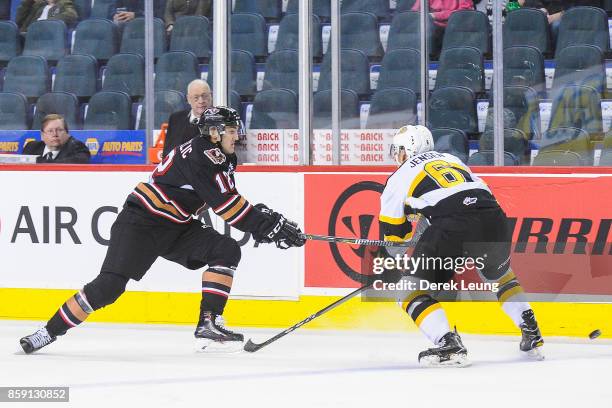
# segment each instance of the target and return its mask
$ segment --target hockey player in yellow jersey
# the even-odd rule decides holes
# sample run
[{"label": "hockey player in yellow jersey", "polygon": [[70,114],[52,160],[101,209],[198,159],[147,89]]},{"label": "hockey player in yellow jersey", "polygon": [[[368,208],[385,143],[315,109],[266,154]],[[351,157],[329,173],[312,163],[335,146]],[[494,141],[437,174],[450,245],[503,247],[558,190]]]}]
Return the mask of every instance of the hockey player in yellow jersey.
[{"label": "hockey player in yellow jersey", "polygon": [[[410,214],[419,214],[427,218],[431,224],[423,234],[417,243],[412,257],[425,259],[469,257],[480,261],[478,272],[486,282],[495,283],[498,289],[496,295],[503,309],[522,332],[520,350],[537,359],[542,359],[541,348],[543,341],[532,309],[525,299],[523,291],[510,267],[511,234],[507,226],[507,218],[484,181],[472,173],[468,167],[453,155],[434,151],[434,143],[431,132],[425,126],[404,126],[395,134],[391,152],[399,167],[388,179],[381,197],[380,224],[385,240],[404,241],[411,237],[411,225],[408,219]],[[415,322],[419,328],[436,346],[419,353],[419,363],[429,366],[469,366],[467,352],[456,329],[451,331],[445,312],[435,297],[436,291],[418,289],[424,285],[414,285],[417,289],[403,294],[399,303]],[[387,276],[411,280],[420,282],[447,283],[455,274],[455,269],[445,269],[433,261],[416,267],[411,271],[385,271]]]}]

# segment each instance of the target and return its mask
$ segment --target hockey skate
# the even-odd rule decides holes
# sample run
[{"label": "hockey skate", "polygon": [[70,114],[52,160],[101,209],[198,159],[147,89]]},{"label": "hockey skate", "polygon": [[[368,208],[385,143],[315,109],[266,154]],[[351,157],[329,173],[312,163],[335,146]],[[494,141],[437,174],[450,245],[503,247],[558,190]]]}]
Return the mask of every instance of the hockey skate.
[{"label": "hockey skate", "polygon": [[438,347],[428,349],[419,353],[418,360],[420,364],[426,367],[465,367],[471,365],[471,363],[467,357],[467,350],[464,346],[458,333],[455,328],[454,332],[447,332],[438,343]]},{"label": "hockey skate", "polygon": [[45,326],[32,334],[24,337],[20,339],[20,344],[23,350],[26,354],[30,354],[55,341],[58,337],[50,335]]},{"label": "hockey skate", "polygon": [[194,334],[196,339],[196,350],[200,352],[213,352],[228,353],[241,351],[243,347],[244,337],[242,334],[232,332],[225,327],[223,316],[207,312],[203,314]]},{"label": "hockey skate", "polygon": [[542,336],[534,316],[533,310],[529,309],[522,313],[523,322],[520,326],[522,337],[520,345],[520,350],[525,353],[530,358],[537,360],[543,360],[544,356],[542,352],[542,347],[544,343]]}]

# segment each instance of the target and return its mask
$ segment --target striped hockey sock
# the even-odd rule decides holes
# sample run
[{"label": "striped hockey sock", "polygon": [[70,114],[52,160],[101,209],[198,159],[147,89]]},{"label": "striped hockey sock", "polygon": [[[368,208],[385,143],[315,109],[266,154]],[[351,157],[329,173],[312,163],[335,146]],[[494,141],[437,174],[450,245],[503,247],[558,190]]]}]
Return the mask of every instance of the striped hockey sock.
[{"label": "striped hockey sock", "polygon": [[203,274],[202,279],[202,297],[200,311],[200,318],[203,312],[210,312],[221,315],[222,314],[231,290],[235,268],[218,265],[214,265],[209,267]]},{"label": "striped hockey sock", "polygon": [[508,270],[508,272],[497,281],[499,285],[498,288],[497,297],[503,309],[506,313],[513,321],[518,328],[523,321],[522,313],[532,308],[526,300],[523,288],[521,286],[512,270]]},{"label": "striped hockey sock", "polygon": [[48,322],[46,326],[49,333],[55,336],[64,335],[67,331],[69,329],[78,325],[87,319],[87,318],[93,311],[93,309],[89,303],[82,289],[65,302],[51,318]]},{"label": "striped hockey sock", "polygon": [[427,338],[435,344],[438,344],[439,340],[447,333],[450,332],[450,327],[444,310],[438,301],[425,292],[420,291],[416,291],[406,298],[402,304],[402,309],[408,313],[422,332],[424,333]]}]

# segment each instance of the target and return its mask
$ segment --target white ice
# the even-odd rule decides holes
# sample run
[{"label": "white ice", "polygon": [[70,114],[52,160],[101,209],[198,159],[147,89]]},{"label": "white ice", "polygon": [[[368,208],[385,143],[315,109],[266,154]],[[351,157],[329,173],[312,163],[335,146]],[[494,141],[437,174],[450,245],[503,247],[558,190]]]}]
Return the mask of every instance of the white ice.
[{"label": "white ice", "polygon": [[[519,355],[518,337],[503,337],[462,335],[474,365],[468,368],[422,369],[416,363],[418,352],[430,345],[419,333],[388,333],[342,332],[301,329],[253,354],[212,355],[193,352],[193,327],[181,326],[86,324],[71,331],[38,353],[26,355],[19,351],[18,339],[40,327],[38,322],[0,321],[0,386],[70,386],[70,404],[53,403],[53,407],[68,406],[88,408],[189,407],[351,407],[385,408],[390,407],[494,407],[612,407],[612,383],[609,376],[612,365],[612,342],[603,340],[546,339],[546,361],[527,361]],[[245,329],[245,334],[260,343],[279,330]],[[1,408],[11,404],[0,403]]]}]

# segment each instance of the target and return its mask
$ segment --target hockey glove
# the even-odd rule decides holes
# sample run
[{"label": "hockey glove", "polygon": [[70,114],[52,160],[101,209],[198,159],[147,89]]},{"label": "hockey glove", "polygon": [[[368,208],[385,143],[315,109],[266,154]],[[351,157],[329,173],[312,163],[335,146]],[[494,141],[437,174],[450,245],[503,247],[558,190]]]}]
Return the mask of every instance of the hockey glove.
[{"label": "hockey glove", "polygon": [[254,236],[258,243],[268,243],[275,242],[276,246],[281,249],[287,249],[291,247],[299,247],[304,245],[305,241],[301,236],[301,231],[295,222],[286,219],[283,215],[272,210],[263,204],[258,204],[254,206],[269,218],[269,222],[265,228]]}]

